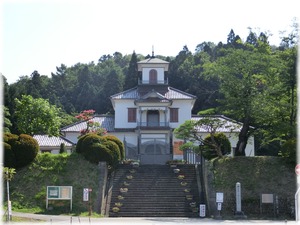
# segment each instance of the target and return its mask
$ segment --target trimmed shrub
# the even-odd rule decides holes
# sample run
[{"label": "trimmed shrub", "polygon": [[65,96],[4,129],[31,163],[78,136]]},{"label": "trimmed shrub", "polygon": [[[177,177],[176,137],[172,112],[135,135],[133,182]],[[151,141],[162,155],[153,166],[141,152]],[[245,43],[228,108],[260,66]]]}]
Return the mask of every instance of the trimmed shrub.
[{"label": "trimmed shrub", "polygon": [[113,166],[117,165],[117,164],[121,159],[119,147],[115,142],[111,141],[105,139],[105,142],[102,143],[111,151],[112,157],[112,162],[110,163],[109,164]]},{"label": "trimmed shrub", "polygon": [[30,136],[25,134],[21,134],[20,136],[12,134],[4,134],[4,142],[7,143],[3,146],[5,147],[4,165],[8,167],[19,168],[23,167],[31,163],[35,158],[39,150],[39,147],[37,142],[34,138]]},{"label": "trimmed shrub", "polygon": [[[221,146],[221,151],[223,156],[224,155],[229,154],[231,151],[231,146],[230,142],[224,133],[215,133],[214,136],[214,138],[218,145]],[[216,150],[211,146],[211,145],[207,144],[203,146],[203,154],[204,158],[208,159],[208,160],[218,157]],[[208,135],[204,140],[205,143],[210,143],[211,141],[211,135]]]},{"label": "trimmed shrub", "polygon": [[16,168],[16,158],[14,153],[11,147],[12,146],[7,143],[4,143],[4,167],[15,168]]},{"label": "trimmed shrub", "polygon": [[113,157],[111,151],[103,144],[98,143],[94,143],[85,148],[87,149],[85,151],[83,154],[85,158],[86,159],[92,163],[98,163],[101,161],[105,161],[109,164],[112,164],[113,160]]},{"label": "trimmed shrub", "polygon": [[87,133],[86,135],[84,135],[80,136],[80,137],[77,142],[75,151],[78,153],[83,153],[84,151],[84,147],[83,149],[82,144],[84,140],[88,135]]},{"label": "trimmed shrub", "polygon": [[115,142],[118,146],[119,148],[121,160],[123,160],[125,157],[125,150],[123,142],[121,141],[116,137],[112,135],[108,135],[104,136],[105,139]]},{"label": "trimmed shrub", "polygon": [[123,146],[122,142],[118,141],[117,137],[111,136],[100,136],[94,133],[89,133],[79,138],[76,148],[76,152],[81,153],[84,155],[85,159],[93,163],[97,163],[101,161],[106,161],[109,165],[114,166],[121,160],[121,152],[119,146]]},{"label": "trimmed shrub", "polygon": [[39,150],[39,146],[37,142],[34,138],[30,136],[25,134],[21,134],[19,137],[18,141],[15,142],[13,146],[13,149],[15,153],[16,159],[16,164],[17,168],[23,167],[27,165],[32,162],[35,158]]}]

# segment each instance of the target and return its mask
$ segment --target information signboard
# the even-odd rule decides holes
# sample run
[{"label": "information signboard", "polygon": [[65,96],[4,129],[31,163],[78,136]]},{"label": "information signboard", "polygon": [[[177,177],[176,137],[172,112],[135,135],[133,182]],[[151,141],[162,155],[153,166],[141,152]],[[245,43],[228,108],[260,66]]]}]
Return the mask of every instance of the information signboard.
[{"label": "information signboard", "polygon": [[72,210],[72,186],[47,186],[47,196],[46,207],[48,210],[48,201],[51,200],[70,200],[70,210]]},{"label": "information signboard", "polygon": [[261,203],[274,203],[274,198],[273,194],[261,194]]},{"label": "information signboard", "polygon": [[224,195],[223,193],[219,192],[217,192],[216,195],[216,202],[219,203],[223,203]]},{"label": "information signboard", "polygon": [[89,201],[89,188],[84,188],[83,191],[83,201]]}]

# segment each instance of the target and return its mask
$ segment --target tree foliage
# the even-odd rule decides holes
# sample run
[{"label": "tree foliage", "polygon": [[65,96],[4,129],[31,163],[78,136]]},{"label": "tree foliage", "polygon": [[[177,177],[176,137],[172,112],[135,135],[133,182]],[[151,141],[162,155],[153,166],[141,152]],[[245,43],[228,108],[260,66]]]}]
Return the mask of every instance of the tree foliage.
[{"label": "tree foliage", "polygon": [[92,120],[94,116],[95,110],[89,109],[91,110],[83,110],[79,115],[75,116],[75,118],[86,122],[86,128],[80,131],[81,135],[81,136],[89,133],[93,133],[97,134],[101,136],[106,134],[108,132],[104,129],[106,128],[102,128],[99,123]]},{"label": "tree foliage", "polygon": [[17,120],[18,129],[20,133],[23,133],[31,135],[38,134],[47,134],[51,136],[58,136],[61,122],[59,115],[59,109],[55,106],[50,104],[49,101],[41,98],[34,99],[31,95],[23,95],[21,99],[15,99],[16,109],[15,115]]},{"label": "tree foliage", "polygon": [[[192,110],[195,115],[199,111],[211,109],[217,114],[223,114],[244,123],[245,126],[241,135],[239,145],[241,155],[245,146],[247,137],[254,132],[258,147],[268,148],[273,151],[280,148],[280,144],[296,135],[296,114],[297,102],[296,71],[298,32],[298,24],[294,22],[292,32],[288,34],[282,33],[280,46],[270,46],[268,39],[269,34],[265,32],[258,32],[250,28],[248,36],[244,40],[231,29],[225,43],[213,43],[209,41],[197,44],[193,53],[187,46],[183,46],[176,56],[156,56],[170,62],[168,76],[169,85],[177,89],[187,92],[196,96],[197,100]],[[96,113],[101,114],[114,113],[109,97],[113,94],[124,91],[137,85],[137,80],[140,75],[137,71],[137,62],[151,56],[145,56],[135,53],[123,56],[119,51],[112,54],[102,54],[97,62],[83,63],[68,66],[64,64],[58,65],[50,77],[35,71],[28,75],[21,76],[17,82],[8,85],[4,76],[4,105],[8,108],[11,115],[7,117],[13,123],[9,130],[13,133],[20,133],[16,112],[16,104],[13,99],[21,99],[23,95],[30,95],[34,98],[48,99],[49,103],[61,109],[60,117],[64,118],[63,126],[69,123],[70,118],[86,109],[94,109]],[[255,129],[247,129],[251,126]]]},{"label": "tree foliage", "polygon": [[[186,141],[186,143],[181,146],[181,149],[188,149],[192,148],[195,151],[200,152],[199,146],[205,146],[206,156],[216,156],[221,157],[227,154],[231,150],[230,146],[228,150],[228,142],[227,137],[223,138],[223,136],[217,131],[222,128],[234,129],[236,127],[227,127],[226,122],[214,117],[208,116],[202,118],[198,120],[188,120],[184,122],[184,123],[174,130],[175,137]],[[210,135],[207,137],[203,137],[203,132]]]},{"label": "tree foliage", "polygon": [[4,107],[4,111],[3,116],[4,114],[4,119],[3,123],[4,121],[3,132],[6,133],[10,133],[10,128],[12,125],[12,124],[9,118],[11,116],[9,112],[9,109],[6,107]]},{"label": "tree foliage", "polygon": [[231,153],[231,145],[229,140],[224,133],[219,132],[214,134],[210,134],[204,138],[204,145],[199,147],[202,147],[203,157],[209,160],[219,156],[220,155],[216,154],[214,142],[215,144],[216,142],[219,147],[220,145],[220,150],[223,156]]},{"label": "tree foliage", "polygon": [[[251,126],[260,126],[259,124],[267,123],[271,115],[268,117],[262,116],[264,115],[272,113],[274,109],[274,100],[271,105],[270,99],[272,100],[271,96],[277,93],[274,87],[275,83],[278,79],[278,75],[280,72],[280,68],[278,68],[278,61],[271,55],[247,50],[241,49],[230,49],[225,51],[225,55],[214,62],[205,65],[206,73],[213,77],[217,77],[220,81],[220,87],[219,91],[224,95],[224,99],[220,100],[220,102],[224,112],[228,115],[242,122],[243,126],[239,134],[239,139],[236,148],[236,154],[245,155],[245,150],[248,139],[253,132],[252,131]],[[266,119],[265,122],[262,118]]]}]

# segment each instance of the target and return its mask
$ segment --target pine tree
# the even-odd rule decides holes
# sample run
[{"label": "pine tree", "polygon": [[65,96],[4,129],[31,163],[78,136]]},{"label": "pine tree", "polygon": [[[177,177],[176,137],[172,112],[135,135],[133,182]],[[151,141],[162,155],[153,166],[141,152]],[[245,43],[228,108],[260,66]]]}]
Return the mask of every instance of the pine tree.
[{"label": "pine tree", "polygon": [[133,52],[130,62],[127,74],[126,73],[125,79],[124,90],[126,90],[132,88],[136,86],[138,81],[138,75],[137,60],[137,56],[135,52]]}]

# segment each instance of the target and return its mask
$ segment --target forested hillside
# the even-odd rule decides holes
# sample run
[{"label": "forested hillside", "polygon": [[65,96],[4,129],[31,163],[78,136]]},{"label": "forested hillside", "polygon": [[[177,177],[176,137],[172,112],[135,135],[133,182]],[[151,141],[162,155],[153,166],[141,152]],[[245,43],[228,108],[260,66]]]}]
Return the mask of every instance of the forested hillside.
[{"label": "forested hillside", "polygon": [[[298,33],[296,27],[292,33],[283,37],[280,46],[269,46],[268,37],[265,33],[256,34],[250,30],[248,37],[244,41],[231,30],[225,43],[204,42],[197,45],[196,49],[192,51],[186,46],[175,56],[166,56],[156,55],[156,57],[170,62],[169,70],[167,75],[170,86],[197,96],[197,101],[192,111],[194,115],[201,111],[208,113],[223,114],[244,123],[244,139],[248,135],[255,133],[261,150],[270,154],[278,154],[280,141],[295,138],[296,108],[296,65]],[[56,71],[50,74],[41,74],[37,71],[33,71],[30,75],[20,76],[19,80],[12,84],[8,84],[4,76],[4,105],[8,109],[4,116],[13,124],[9,128],[12,133],[19,133],[16,123],[15,110],[15,98],[20,99],[22,95],[30,95],[34,98],[48,99],[50,103],[61,108],[61,117],[64,118],[63,126],[74,121],[73,116],[86,109],[93,109],[99,114],[114,114],[109,96],[136,86],[140,74],[137,70],[137,62],[151,56],[144,56],[134,52],[128,56],[118,52],[111,54],[102,55],[97,62],[91,62],[87,64],[78,63],[69,67],[63,64],[57,66]],[[9,127],[9,121],[4,125]]]}]

